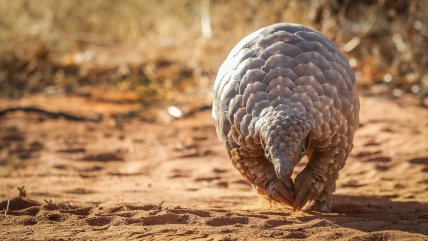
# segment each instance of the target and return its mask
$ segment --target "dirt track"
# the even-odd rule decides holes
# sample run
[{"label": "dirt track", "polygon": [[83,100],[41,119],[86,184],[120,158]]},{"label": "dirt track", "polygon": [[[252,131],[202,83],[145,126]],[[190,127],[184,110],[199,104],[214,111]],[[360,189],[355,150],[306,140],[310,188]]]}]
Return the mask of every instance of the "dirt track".
[{"label": "dirt track", "polygon": [[[428,109],[424,109],[407,102],[394,102],[382,98],[362,98],[360,119],[362,124],[355,138],[355,147],[345,167],[341,172],[335,197],[334,212],[329,214],[302,212],[294,213],[288,208],[269,204],[246,184],[228,161],[222,145],[217,140],[209,111],[200,112],[193,116],[168,123],[149,123],[134,119],[122,122],[108,120],[96,123],[49,119],[36,114],[13,113],[0,118],[0,209],[4,213],[9,199],[8,215],[0,218],[0,236],[2,240],[76,239],[80,240],[121,239],[163,240],[167,239],[230,240],[278,239],[341,240],[428,240]],[[59,110],[79,110],[74,113],[92,113],[96,106],[100,112],[114,108],[74,99],[54,102],[44,99],[44,106]],[[19,198],[17,188],[25,186],[26,198]],[[15,104],[3,102],[3,107]]]}]

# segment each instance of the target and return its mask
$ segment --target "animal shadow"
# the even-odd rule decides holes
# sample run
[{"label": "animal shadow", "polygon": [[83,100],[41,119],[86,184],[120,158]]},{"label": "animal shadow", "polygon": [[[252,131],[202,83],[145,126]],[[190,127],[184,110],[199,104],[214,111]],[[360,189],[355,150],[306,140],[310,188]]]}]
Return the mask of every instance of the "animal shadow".
[{"label": "animal shadow", "polygon": [[387,230],[397,230],[428,235],[428,203],[422,203],[414,201],[392,201],[388,198],[372,196],[361,196],[339,195],[335,195],[334,202],[333,213],[322,215],[327,219],[343,227],[351,228],[365,232],[369,232]]}]

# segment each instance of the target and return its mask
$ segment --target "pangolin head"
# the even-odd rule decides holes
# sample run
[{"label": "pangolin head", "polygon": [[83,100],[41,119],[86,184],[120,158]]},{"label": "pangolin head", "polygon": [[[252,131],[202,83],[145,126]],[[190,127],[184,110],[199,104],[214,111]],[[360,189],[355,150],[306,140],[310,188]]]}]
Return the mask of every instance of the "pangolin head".
[{"label": "pangolin head", "polygon": [[311,141],[310,134],[312,127],[311,120],[303,113],[288,113],[281,111],[277,112],[272,112],[260,118],[257,124],[261,143],[265,153],[265,156],[272,162],[277,176],[281,179],[289,179],[293,172],[294,168],[307,153],[310,148]]}]

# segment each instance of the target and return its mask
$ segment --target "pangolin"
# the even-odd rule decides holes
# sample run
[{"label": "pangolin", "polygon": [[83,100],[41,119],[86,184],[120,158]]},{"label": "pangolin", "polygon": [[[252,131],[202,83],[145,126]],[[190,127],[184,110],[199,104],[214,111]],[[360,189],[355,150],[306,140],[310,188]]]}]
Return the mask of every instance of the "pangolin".
[{"label": "pangolin", "polygon": [[[335,190],[338,173],[343,167],[348,156],[352,150],[354,134],[358,126],[359,116],[359,97],[355,86],[355,76],[348,62],[332,41],[319,32],[299,24],[279,23],[258,30],[241,40],[232,50],[218,72],[214,86],[214,99],[212,113],[219,139],[224,143],[229,157],[233,165],[250,184],[260,193],[275,201],[292,206],[294,211],[302,209],[308,202],[312,201],[312,208],[324,212],[330,212],[332,207],[332,194]],[[293,182],[291,176],[296,165],[306,155],[309,161],[305,168],[298,174]]]}]

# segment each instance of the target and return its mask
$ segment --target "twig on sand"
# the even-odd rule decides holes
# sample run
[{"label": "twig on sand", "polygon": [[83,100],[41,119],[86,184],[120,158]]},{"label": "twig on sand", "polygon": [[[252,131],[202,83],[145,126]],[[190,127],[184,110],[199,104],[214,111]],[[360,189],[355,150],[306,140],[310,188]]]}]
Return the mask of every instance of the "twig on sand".
[{"label": "twig on sand", "polygon": [[9,217],[7,216],[10,206],[10,199],[8,199],[5,211],[4,212],[4,217],[7,218]]},{"label": "twig on sand", "polygon": [[12,108],[8,108],[1,110],[0,111],[0,117],[6,115],[7,113],[20,111],[25,112],[41,114],[54,119],[61,118],[71,121],[88,122],[99,122],[103,119],[102,115],[100,115],[96,118],[92,118],[81,116],[75,115],[70,113],[62,112],[55,112],[42,109],[38,107],[14,107]]},{"label": "twig on sand", "polygon": [[47,205],[47,208],[55,208],[55,205],[54,205],[52,200],[50,199],[51,200],[44,199],[44,201]]},{"label": "twig on sand", "polygon": [[19,192],[19,197],[25,198],[27,194],[26,195],[25,186],[21,186],[23,187],[19,187],[17,188]]},{"label": "twig on sand", "polygon": [[201,105],[191,110],[186,113],[185,114],[186,118],[188,116],[190,116],[198,112],[209,110],[211,110],[212,106],[212,104],[203,104],[205,105]]},{"label": "twig on sand", "polygon": [[185,118],[195,114],[202,111],[209,110],[212,108],[212,104],[204,104],[191,109],[186,111],[179,108],[175,106],[170,106],[168,109],[168,113],[175,118],[179,119],[180,118]]},{"label": "twig on sand", "polygon": [[159,204],[158,205],[158,210],[161,211],[162,209],[162,204],[165,202],[163,201]]}]

